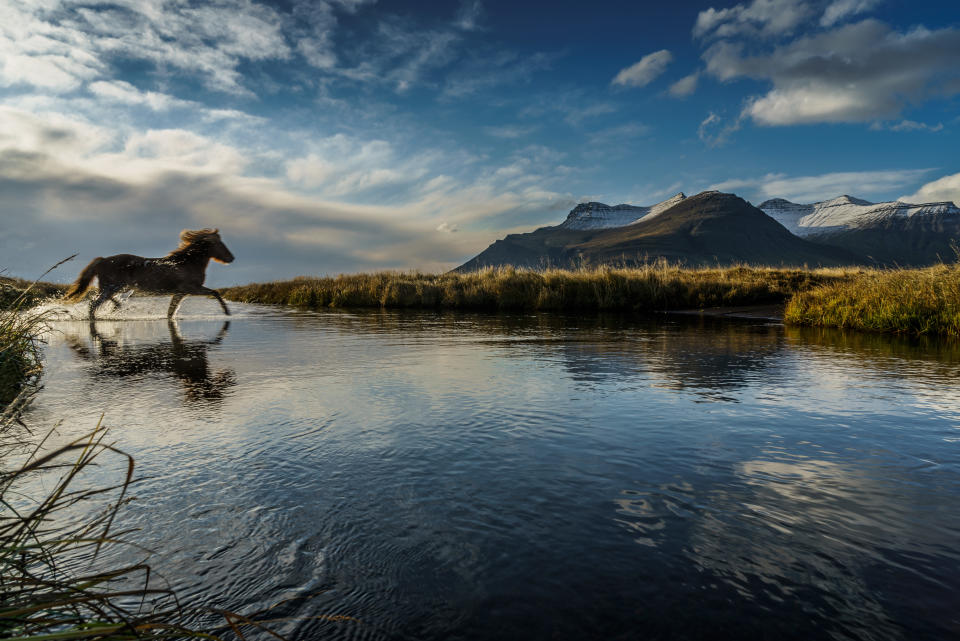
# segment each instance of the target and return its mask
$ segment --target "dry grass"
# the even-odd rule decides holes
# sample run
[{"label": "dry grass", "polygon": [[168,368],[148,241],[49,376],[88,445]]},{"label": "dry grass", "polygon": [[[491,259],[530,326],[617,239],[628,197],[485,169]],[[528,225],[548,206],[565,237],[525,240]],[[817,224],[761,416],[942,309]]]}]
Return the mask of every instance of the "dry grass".
[{"label": "dry grass", "polygon": [[688,269],[661,263],[635,268],[609,268],[537,271],[509,268],[493,268],[465,274],[449,273],[435,275],[417,273],[387,272],[319,278],[302,277],[292,280],[232,287],[220,290],[226,298],[240,302],[287,305],[304,308],[351,307],[440,308],[486,310],[570,310],[639,311],[778,303],[786,301],[794,293],[850,277],[855,272],[838,269],[811,270],[745,267]]},{"label": "dry grass", "polygon": [[917,335],[943,335],[960,336],[960,265],[955,264],[916,269],[872,270],[856,274],[849,278],[796,294],[789,302],[785,311],[785,322],[797,325],[825,326],[872,331]]}]

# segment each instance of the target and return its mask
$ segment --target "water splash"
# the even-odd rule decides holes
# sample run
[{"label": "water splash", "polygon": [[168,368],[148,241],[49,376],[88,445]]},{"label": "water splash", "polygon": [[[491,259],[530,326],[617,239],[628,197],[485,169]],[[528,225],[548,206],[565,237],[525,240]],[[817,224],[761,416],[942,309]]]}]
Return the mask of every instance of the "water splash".
[{"label": "water splash", "polygon": [[[166,319],[170,300],[168,296],[134,296],[127,294],[118,297],[121,306],[115,307],[109,301],[97,310],[96,317],[97,321],[124,321],[157,320]],[[185,299],[174,318],[180,320],[221,320],[241,318],[248,314],[249,309],[245,306],[230,302],[231,316],[224,315],[216,301],[211,298],[200,296],[192,296]],[[33,307],[32,312],[46,314],[50,321],[88,321],[89,300],[84,300],[73,304],[65,303],[62,299],[51,298]]]}]

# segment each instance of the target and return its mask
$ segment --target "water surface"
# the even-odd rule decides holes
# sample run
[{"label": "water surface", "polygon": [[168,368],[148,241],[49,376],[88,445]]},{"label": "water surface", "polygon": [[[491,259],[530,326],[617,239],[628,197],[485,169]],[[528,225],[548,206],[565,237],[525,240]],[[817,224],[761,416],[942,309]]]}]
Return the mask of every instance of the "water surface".
[{"label": "water surface", "polygon": [[[960,352],[955,345],[815,330],[797,330],[766,323],[616,316],[494,315],[416,312],[296,312],[240,305],[228,324],[202,300],[189,300],[176,324],[154,319],[57,323],[46,350],[45,386],[28,419],[34,425],[62,424],[64,439],[88,431],[104,412],[115,444],[136,457],[141,483],[119,526],[141,528],[135,540],[156,551],[150,562],[181,592],[245,613],[288,599],[276,612],[297,619],[278,627],[295,639],[954,639],[960,637]],[[355,620],[316,619],[343,615]]]}]

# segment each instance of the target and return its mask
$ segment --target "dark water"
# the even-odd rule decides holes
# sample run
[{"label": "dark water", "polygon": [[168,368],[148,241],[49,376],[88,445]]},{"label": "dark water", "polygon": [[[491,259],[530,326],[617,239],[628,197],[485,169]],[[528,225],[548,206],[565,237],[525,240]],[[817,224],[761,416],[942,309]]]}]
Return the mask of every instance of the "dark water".
[{"label": "dark water", "polygon": [[227,326],[218,316],[191,316],[196,303],[175,328],[162,321],[100,322],[92,333],[87,323],[59,322],[46,351],[46,386],[28,419],[37,426],[61,421],[64,438],[89,430],[104,411],[117,445],[135,456],[142,481],[119,526],[141,528],[135,540],[156,551],[150,562],[180,591],[246,613],[289,599],[273,612],[296,619],[276,627],[298,639],[957,639],[960,627],[960,349],[948,344],[785,328],[773,324],[614,316],[484,315],[379,312],[306,314],[245,307]]}]

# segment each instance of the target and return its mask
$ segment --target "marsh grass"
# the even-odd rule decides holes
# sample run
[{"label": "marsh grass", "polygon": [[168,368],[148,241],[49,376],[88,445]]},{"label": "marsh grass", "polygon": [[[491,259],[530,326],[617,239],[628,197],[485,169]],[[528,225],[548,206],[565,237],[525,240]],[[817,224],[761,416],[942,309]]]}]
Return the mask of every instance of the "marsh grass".
[{"label": "marsh grass", "polygon": [[302,277],[292,280],[232,287],[220,290],[225,297],[240,302],[289,305],[302,308],[349,307],[440,308],[486,310],[550,310],[647,311],[761,304],[783,303],[794,293],[846,278],[851,272],[839,269],[785,269],[738,266],[723,268],[688,269],[661,262],[634,268],[599,267],[573,270],[551,269],[540,271],[510,268],[493,268],[467,273],[424,274],[415,272],[386,272],[319,278]]},{"label": "marsh grass", "polygon": [[922,269],[900,269],[863,271],[843,280],[798,293],[791,298],[785,309],[785,323],[797,325],[823,326],[914,335],[939,335],[960,336],[960,264],[942,264]]},{"label": "marsh grass", "polygon": [[[61,287],[40,281],[29,282],[18,279],[0,278],[0,408],[15,403],[18,397],[26,391],[24,387],[38,378],[41,370],[40,351],[41,336],[46,328],[47,314],[31,309],[39,302],[59,294]],[[74,257],[72,256],[61,261],[45,272],[43,276]]]}]

